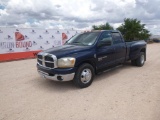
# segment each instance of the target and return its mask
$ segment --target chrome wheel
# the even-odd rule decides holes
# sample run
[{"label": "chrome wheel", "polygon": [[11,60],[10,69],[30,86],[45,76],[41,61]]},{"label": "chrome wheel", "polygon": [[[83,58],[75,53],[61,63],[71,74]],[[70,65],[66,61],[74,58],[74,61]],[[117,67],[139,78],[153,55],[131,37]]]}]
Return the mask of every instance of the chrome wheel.
[{"label": "chrome wheel", "polygon": [[145,62],[144,58],[145,60],[144,55],[141,55],[140,61],[141,59],[141,64],[144,64],[144,60]]},{"label": "chrome wheel", "polygon": [[93,81],[94,77],[95,74],[94,69],[92,65],[87,63],[83,63],[85,64],[80,65],[77,71],[76,72],[75,76],[73,80],[74,84],[78,87],[83,88],[85,88],[91,85]]},{"label": "chrome wheel", "polygon": [[81,82],[85,84],[89,82],[90,82],[91,78],[92,78],[92,74],[91,70],[87,68],[88,69],[84,69],[81,74]]}]

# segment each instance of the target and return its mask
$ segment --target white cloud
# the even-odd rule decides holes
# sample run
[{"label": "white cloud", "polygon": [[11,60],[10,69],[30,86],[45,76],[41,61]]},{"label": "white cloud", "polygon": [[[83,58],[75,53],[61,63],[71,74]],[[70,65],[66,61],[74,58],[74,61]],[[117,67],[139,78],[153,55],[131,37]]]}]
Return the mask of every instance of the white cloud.
[{"label": "white cloud", "polygon": [[[0,0],[0,26],[5,26],[28,27],[32,27],[49,28],[72,29],[70,28],[79,29],[90,29],[92,25],[97,24],[95,25],[102,24],[108,21],[115,28],[119,26],[123,22],[124,18],[136,18],[146,24],[146,27],[154,34],[160,34],[159,31],[160,27],[159,22],[160,16],[159,11],[160,13],[160,6],[159,8],[160,1],[158,0],[102,0],[49,0]],[[155,27],[152,26],[157,26]]]}]

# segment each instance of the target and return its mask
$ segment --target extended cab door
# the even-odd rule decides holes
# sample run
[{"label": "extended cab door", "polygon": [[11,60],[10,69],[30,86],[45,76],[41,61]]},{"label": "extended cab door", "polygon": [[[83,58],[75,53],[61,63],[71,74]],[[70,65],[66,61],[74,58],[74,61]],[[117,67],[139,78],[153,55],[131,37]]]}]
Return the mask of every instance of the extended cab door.
[{"label": "extended cab door", "polygon": [[96,56],[97,60],[97,68],[99,69],[106,68],[104,67],[109,66],[115,63],[115,50],[113,45],[112,36],[110,32],[105,31],[105,32],[102,33],[98,41],[97,46],[96,52],[97,58]]},{"label": "extended cab door", "polygon": [[112,32],[113,45],[115,49],[115,57],[116,63],[123,63],[125,61],[126,51],[126,45],[120,33],[118,32]]}]

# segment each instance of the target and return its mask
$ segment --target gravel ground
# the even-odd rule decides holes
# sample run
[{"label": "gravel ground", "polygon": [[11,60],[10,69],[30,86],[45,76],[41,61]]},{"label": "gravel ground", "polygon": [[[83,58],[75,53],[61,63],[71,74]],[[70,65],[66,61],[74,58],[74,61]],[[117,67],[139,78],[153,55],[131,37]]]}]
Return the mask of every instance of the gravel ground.
[{"label": "gravel ground", "polygon": [[118,68],[104,73],[97,76],[90,87],[83,89],[79,89],[74,86],[71,82],[65,82],[61,83],[48,80],[45,80],[39,76],[36,70],[36,59],[22,60],[21,61],[7,62],[0,63],[0,77],[0,120],[160,120],[160,44],[149,44],[147,47],[147,61],[143,67],[137,67],[131,66],[129,62],[122,66]]}]

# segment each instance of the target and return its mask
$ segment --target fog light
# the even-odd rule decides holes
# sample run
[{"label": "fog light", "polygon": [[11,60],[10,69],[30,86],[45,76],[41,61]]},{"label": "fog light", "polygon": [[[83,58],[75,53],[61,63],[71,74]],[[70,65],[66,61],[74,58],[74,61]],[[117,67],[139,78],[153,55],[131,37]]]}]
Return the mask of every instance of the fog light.
[{"label": "fog light", "polygon": [[62,76],[57,76],[57,79],[61,81],[63,80]]}]

